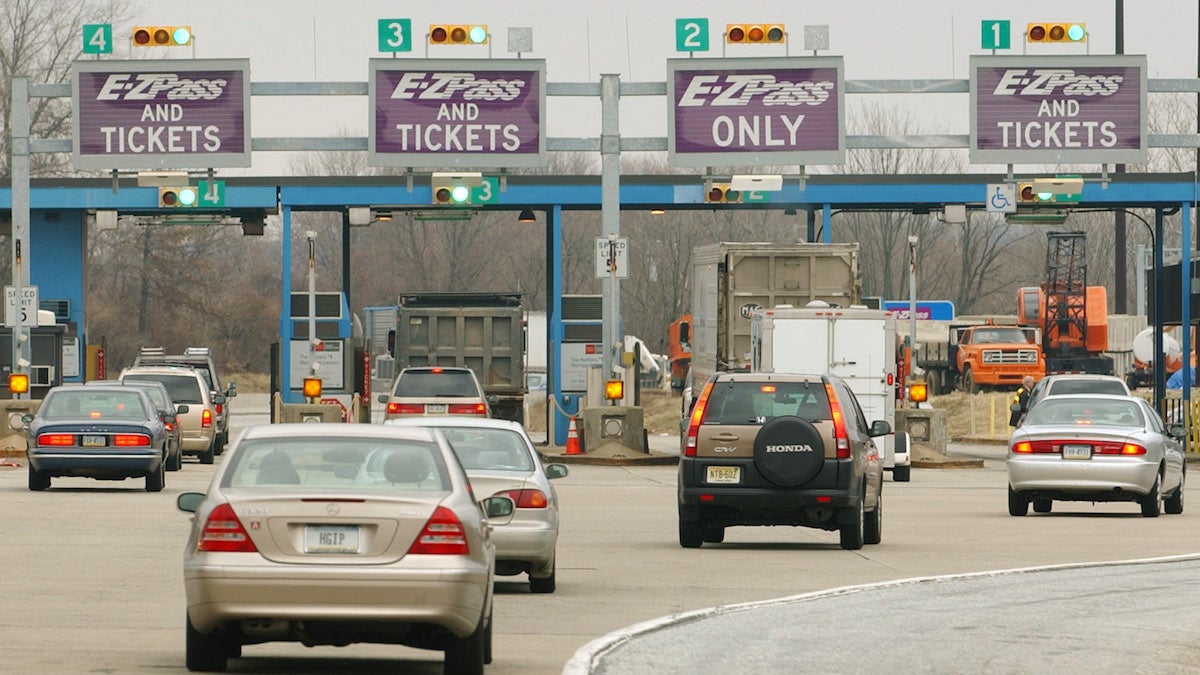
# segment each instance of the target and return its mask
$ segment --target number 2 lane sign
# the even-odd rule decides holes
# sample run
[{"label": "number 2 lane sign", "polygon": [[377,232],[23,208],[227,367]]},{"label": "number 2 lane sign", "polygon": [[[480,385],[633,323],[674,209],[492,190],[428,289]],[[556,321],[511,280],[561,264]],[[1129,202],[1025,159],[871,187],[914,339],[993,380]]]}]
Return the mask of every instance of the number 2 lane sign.
[{"label": "number 2 lane sign", "polygon": [[685,52],[708,51],[709,47],[709,27],[707,18],[676,19],[676,51]]}]

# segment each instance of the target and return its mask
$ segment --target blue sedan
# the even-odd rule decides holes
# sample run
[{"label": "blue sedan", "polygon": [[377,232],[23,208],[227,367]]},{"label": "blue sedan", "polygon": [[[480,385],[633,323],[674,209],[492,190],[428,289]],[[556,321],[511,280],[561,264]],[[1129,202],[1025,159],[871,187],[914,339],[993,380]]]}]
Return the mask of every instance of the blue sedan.
[{"label": "blue sedan", "polygon": [[169,433],[153,402],[143,389],[122,386],[93,386],[65,385],[50,389],[36,414],[22,417],[27,426],[29,490],[40,491],[50,488],[51,478],[66,476],[113,480],[144,477],[146,491],[157,492],[163,490],[169,442]]}]

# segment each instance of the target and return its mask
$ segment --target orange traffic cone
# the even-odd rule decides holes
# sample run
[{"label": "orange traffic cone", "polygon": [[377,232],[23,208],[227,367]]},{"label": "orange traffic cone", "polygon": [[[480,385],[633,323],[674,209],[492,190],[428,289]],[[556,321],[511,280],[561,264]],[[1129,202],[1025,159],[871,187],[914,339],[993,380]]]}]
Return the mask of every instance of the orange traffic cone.
[{"label": "orange traffic cone", "polygon": [[575,418],[572,415],[568,430],[565,453],[567,455],[575,455],[582,454],[578,436]]}]

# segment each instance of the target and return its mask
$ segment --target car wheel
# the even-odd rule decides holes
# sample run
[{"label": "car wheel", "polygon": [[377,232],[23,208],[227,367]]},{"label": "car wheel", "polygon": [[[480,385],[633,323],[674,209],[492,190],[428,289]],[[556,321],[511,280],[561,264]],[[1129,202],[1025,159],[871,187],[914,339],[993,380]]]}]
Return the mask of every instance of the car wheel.
[{"label": "car wheel", "polygon": [[165,478],[166,462],[165,458],[159,464],[156,470],[146,475],[145,480],[145,490],[149,492],[161,492],[165,486]]},{"label": "car wheel", "polygon": [[939,395],[943,393],[941,390],[941,377],[939,372],[935,370],[931,370],[926,372],[926,379],[928,392],[933,395]]},{"label": "car wheel", "polygon": [[197,454],[201,464],[208,464],[210,465],[214,463],[214,454],[212,448],[210,448]]},{"label": "car wheel", "polygon": [[484,637],[484,665],[491,664],[493,660],[493,615],[490,609]]},{"label": "car wheel", "polygon": [[871,511],[866,513],[864,517],[864,543],[872,545],[879,544],[882,538],[882,490],[880,490],[875,508]]},{"label": "car wheel", "polygon": [[218,631],[205,635],[196,630],[190,620],[190,615],[186,620],[186,666],[190,671],[213,672],[222,672],[226,670],[227,664],[227,645]]},{"label": "car wheel", "polygon": [[850,516],[854,519],[850,522],[841,522],[840,527],[840,544],[843,549],[850,550],[860,550],[864,544],[865,517],[863,504],[861,498],[855,506],[849,507],[853,512]]},{"label": "car wheel", "polygon": [[224,447],[223,435],[218,434],[214,436],[210,449],[215,456],[219,456],[223,453]]},{"label": "car wheel", "polygon": [[895,466],[893,469],[893,479],[897,482],[909,482],[911,478],[911,465],[907,465],[903,466]]},{"label": "car wheel", "polygon": [[49,472],[35,470],[30,464],[28,471],[28,486],[30,491],[43,491],[50,487],[51,480]]},{"label": "car wheel", "polygon": [[[811,422],[796,416],[781,416],[768,420],[760,429],[753,442],[754,464],[761,475],[768,481],[776,486],[790,488],[798,487],[813,479],[824,466],[824,443],[821,435]],[[769,449],[785,446],[794,451],[770,453]]]},{"label": "car wheel", "polygon": [[448,641],[444,650],[444,662],[443,671],[445,675],[482,675],[485,657],[486,619],[483,616],[473,633],[463,638],[452,638]]},{"label": "car wheel", "polygon": [[1156,476],[1155,481],[1149,493],[1142,498],[1141,503],[1141,514],[1145,517],[1156,517],[1160,515],[1163,505],[1163,497],[1161,491],[1162,476],[1160,471]]},{"label": "car wheel", "polygon": [[181,470],[182,464],[182,453],[181,449],[177,449],[175,453],[168,455],[168,463],[167,470],[172,472]]},{"label": "car wheel", "polygon": [[556,589],[556,570],[555,563],[551,562],[549,577],[536,577],[530,576],[529,581],[531,593],[553,593]]},{"label": "car wheel", "polygon": [[1170,498],[1166,499],[1164,503],[1164,509],[1167,514],[1177,515],[1183,513],[1184,503],[1184,489],[1186,472],[1181,473],[1179,486],[1172,494]]},{"label": "car wheel", "polygon": [[722,543],[725,536],[725,527],[718,525],[706,525],[703,529],[703,533],[702,538],[704,543]]},{"label": "car wheel", "polygon": [[703,528],[700,522],[687,521],[680,517],[679,523],[678,536],[680,546],[684,548],[698,548],[702,546],[703,540]]},{"label": "car wheel", "polygon": [[1010,484],[1008,488],[1008,507],[1010,516],[1018,517],[1027,515],[1029,507],[1029,501],[1023,495],[1013,490]]},{"label": "car wheel", "polygon": [[1050,513],[1052,509],[1052,500],[1048,498],[1037,498],[1033,500],[1033,511],[1036,513]]},{"label": "car wheel", "polygon": [[970,394],[976,394],[980,393],[980,387],[976,384],[973,372],[970,366],[966,366],[964,370],[963,379],[963,390]]}]

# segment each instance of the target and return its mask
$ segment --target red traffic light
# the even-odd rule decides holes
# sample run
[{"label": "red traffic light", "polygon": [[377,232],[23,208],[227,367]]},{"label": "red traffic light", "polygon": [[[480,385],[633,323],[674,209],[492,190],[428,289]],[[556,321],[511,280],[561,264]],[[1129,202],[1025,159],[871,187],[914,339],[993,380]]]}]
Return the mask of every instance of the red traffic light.
[{"label": "red traffic light", "polygon": [[1029,29],[1028,36],[1031,41],[1043,41],[1046,37],[1046,29],[1044,25],[1034,25]]},{"label": "red traffic light", "polygon": [[150,34],[148,30],[143,28],[139,28],[134,31],[133,40],[136,46],[145,46],[150,44]]},{"label": "red traffic light", "polygon": [[714,184],[706,194],[706,203],[739,203],[741,200],[741,192],[737,190],[733,190],[729,184]]},{"label": "red traffic light", "polygon": [[771,44],[784,42],[786,35],[783,24],[727,24],[725,35],[726,43],[751,44]]},{"label": "red traffic light", "polygon": [[739,26],[734,26],[727,33],[727,39],[731,42],[741,42],[745,40],[745,30]]}]

